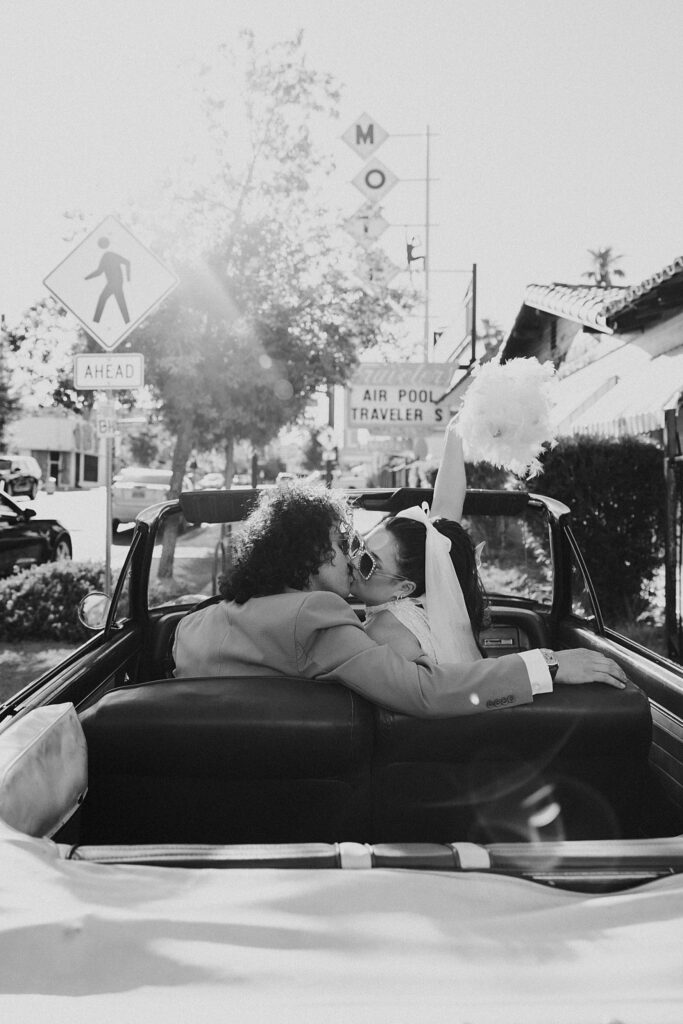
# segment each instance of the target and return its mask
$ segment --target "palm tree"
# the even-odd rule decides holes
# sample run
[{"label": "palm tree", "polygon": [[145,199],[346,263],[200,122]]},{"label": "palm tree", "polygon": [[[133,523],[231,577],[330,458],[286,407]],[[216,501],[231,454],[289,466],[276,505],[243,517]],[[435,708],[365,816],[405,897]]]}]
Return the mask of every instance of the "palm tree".
[{"label": "palm tree", "polygon": [[593,265],[591,270],[585,272],[581,275],[593,281],[595,285],[606,288],[612,286],[612,277],[621,278],[625,276],[624,271],[619,268],[615,267],[616,262],[624,258],[623,256],[614,254],[611,246],[603,249],[589,250]]}]

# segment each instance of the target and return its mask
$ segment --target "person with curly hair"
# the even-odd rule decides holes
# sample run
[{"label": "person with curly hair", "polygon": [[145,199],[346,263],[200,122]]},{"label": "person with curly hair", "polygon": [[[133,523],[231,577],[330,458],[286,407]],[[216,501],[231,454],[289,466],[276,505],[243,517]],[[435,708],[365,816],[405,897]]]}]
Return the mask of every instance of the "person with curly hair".
[{"label": "person with curly hair", "polygon": [[[365,698],[388,709],[419,717],[451,717],[532,702],[534,693],[552,690],[551,674],[541,658],[540,665],[532,664],[531,652],[469,662],[434,664],[423,658],[412,661],[367,636],[356,613],[346,600],[351,584],[351,565],[348,556],[351,525],[344,499],[333,492],[294,484],[261,493],[257,507],[248,517],[233,568],[221,586],[221,600],[190,613],[179,623],[174,644],[175,673],[176,677],[211,676],[236,677],[274,675],[300,677],[344,684]],[[582,650],[558,652],[556,682],[576,684],[598,680],[623,689],[625,676],[617,664],[597,653]]]}]

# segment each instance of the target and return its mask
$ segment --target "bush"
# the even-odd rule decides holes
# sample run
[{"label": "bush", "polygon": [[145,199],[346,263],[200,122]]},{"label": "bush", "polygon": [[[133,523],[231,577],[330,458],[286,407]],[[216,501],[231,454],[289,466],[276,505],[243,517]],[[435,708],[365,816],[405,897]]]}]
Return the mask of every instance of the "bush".
[{"label": "bush", "polygon": [[104,565],[100,563],[58,562],[33,567],[0,580],[0,640],[10,641],[29,639],[59,640],[81,642],[91,634],[80,624],[77,614],[79,602],[90,590],[104,590]]},{"label": "bush", "polygon": [[608,625],[620,620],[633,622],[649,607],[655,575],[663,560],[666,498],[662,450],[652,442],[639,438],[606,439],[587,436],[563,440],[543,457],[543,475],[528,482],[528,489],[559,499],[571,508],[573,529],[597,592],[599,602]]}]

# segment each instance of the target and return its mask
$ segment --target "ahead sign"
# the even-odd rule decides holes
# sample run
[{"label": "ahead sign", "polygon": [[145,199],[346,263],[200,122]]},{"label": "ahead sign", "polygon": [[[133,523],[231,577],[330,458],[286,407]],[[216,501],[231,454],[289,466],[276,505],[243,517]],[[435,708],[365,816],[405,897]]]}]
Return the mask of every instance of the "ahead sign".
[{"label": "ahead sign", "polygon": [[67,309],[76,316],[88,333],[105,349],[113,350],[129,335],[142,320],[179,283],[176,275],[114,218],[109,216],[89,235],[44,279],[44,284]]},{"label": "ahead sign", "polygon": [[143,381],[144,356],[139,353],[111,354],[88,354],[74,355],[74,385],[76,389],[85,390],[116,389],[131,389],[143,387]]}]

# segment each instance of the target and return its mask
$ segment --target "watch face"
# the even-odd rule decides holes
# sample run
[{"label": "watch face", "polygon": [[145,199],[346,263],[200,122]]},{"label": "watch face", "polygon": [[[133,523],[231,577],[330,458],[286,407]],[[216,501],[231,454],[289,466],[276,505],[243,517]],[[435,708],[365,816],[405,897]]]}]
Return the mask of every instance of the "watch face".
[{"label": "watch face", "polygon": [[559,666],[557,659],[553,651],[549,649],[540,649],[546,663],[551,673],[551,677],[554,678]]}]

